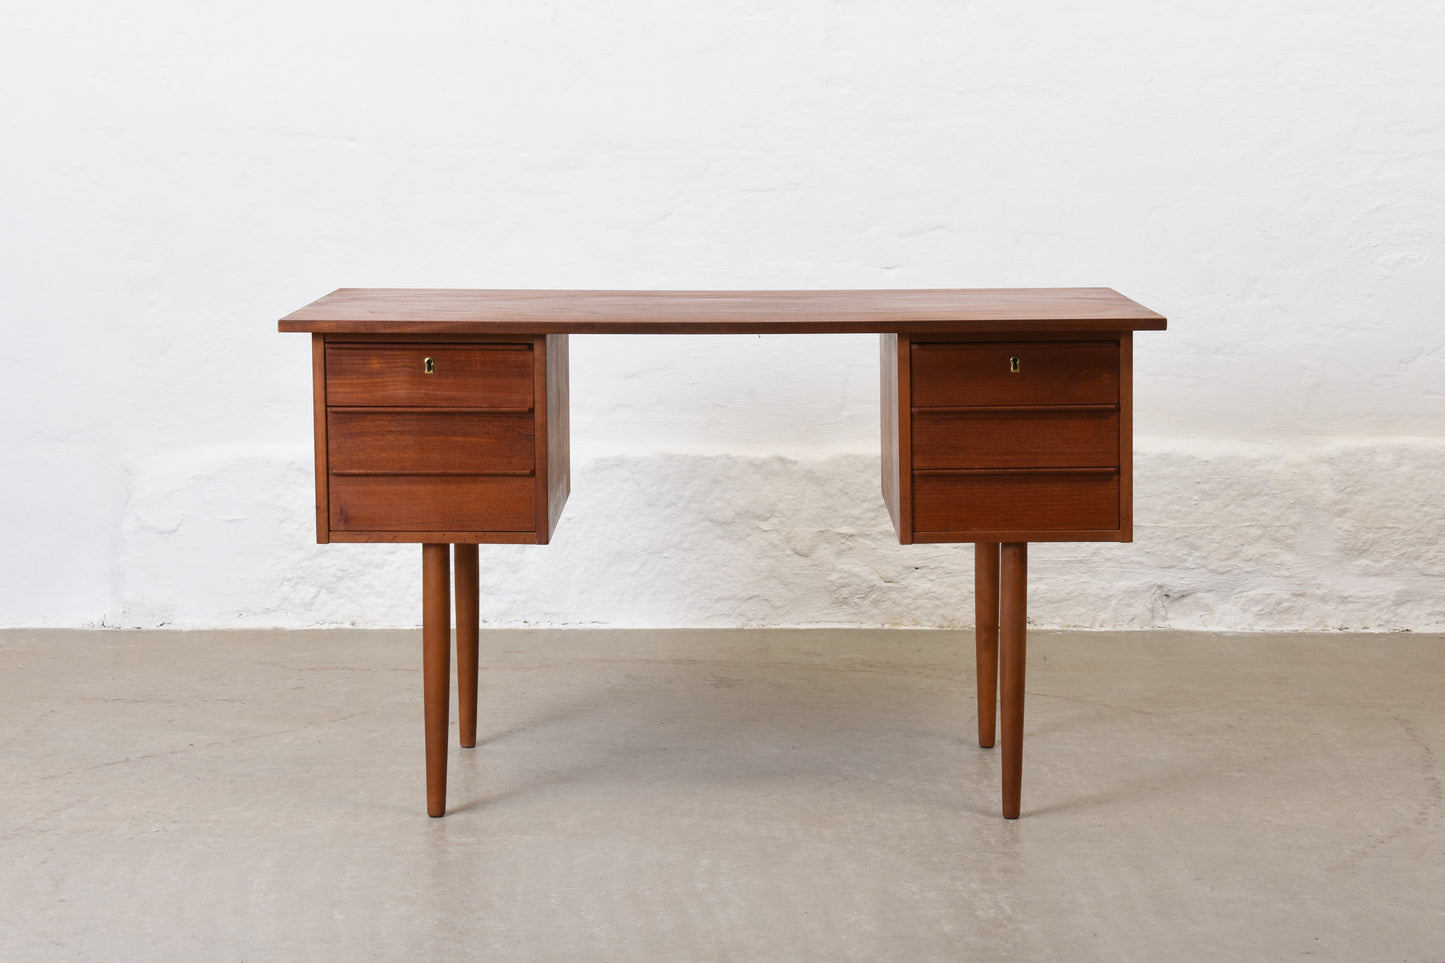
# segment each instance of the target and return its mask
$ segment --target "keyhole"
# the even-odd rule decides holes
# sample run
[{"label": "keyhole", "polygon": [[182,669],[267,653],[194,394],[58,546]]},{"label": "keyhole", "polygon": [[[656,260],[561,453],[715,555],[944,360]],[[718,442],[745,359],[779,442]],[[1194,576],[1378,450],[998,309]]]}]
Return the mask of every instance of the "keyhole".
[{"label": "keyhole", "polygon": [[434,360],[431,356],[424,359],[424,373],[429,374],[434,374],[435,372]]},{"label": "keyhole", "polygon": [[1015,356],[1009,358],[1009,369],[1010,373],[1020,373],[1021,367],[1021,362],[1019,357]]}]

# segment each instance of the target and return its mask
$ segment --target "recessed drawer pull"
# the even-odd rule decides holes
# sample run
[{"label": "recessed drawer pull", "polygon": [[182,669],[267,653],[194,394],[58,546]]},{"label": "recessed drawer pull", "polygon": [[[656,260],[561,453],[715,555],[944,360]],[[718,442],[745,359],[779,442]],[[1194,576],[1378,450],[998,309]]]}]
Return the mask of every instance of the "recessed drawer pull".
[{"label": "recessed drawer pull", "polygon": [[431,357],[424,357],[424,374],[435,374],[435,368],[434,359]]}]

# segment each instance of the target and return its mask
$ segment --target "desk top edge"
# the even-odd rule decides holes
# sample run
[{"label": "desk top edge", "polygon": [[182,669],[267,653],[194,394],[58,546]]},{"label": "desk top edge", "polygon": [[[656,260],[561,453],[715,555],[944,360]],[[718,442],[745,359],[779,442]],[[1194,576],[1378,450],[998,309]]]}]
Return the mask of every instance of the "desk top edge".
[{"label": "desk top edge", "polygon": [[1108,288],[936,289],[721,291],[388,289],[340,288],[279,320],[279,331],[331,334],[546,334],[563,333],[668,334],[863,333],[913,332],[938,334],[1009,330],[1074,331],[1164,330],[1166,318]]}]

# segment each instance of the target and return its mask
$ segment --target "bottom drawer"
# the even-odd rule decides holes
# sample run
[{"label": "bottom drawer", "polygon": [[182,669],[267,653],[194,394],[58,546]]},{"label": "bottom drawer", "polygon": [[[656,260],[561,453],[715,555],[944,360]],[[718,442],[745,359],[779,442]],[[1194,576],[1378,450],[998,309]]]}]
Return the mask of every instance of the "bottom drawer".
[{"label": "bottom drawer", "polygon": [[922,472],[913,474],[914,531],[923,537],[930,533],[1085,531],[1106,531],[1120,528],[1120,476],[1117,470],[1088,471]]},{"label": "bottom drawer", "polygon": [[330,527],[336,531],[514,532],[528,532],[536,530],[536,479],[532,476],[461,476],[333,475],[329,483]]}]

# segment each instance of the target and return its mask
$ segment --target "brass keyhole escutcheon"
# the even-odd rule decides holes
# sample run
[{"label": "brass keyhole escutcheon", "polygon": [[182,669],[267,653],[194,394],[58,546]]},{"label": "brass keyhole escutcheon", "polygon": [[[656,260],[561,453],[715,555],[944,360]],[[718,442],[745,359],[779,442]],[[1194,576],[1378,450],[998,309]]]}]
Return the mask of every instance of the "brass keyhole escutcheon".
[{"label": "brass keyhole escutcheon", "polygon": [[435,374],[435,367],[434,360],[431,356],[424,358],[424,374]]},{"label": "brass keyhole escutcheon", "polygon": [[1009,358],[1009,369],[1010,373],[1020,373],[1021,369],[1021,361],[1019,357],[1014,356]]}]

